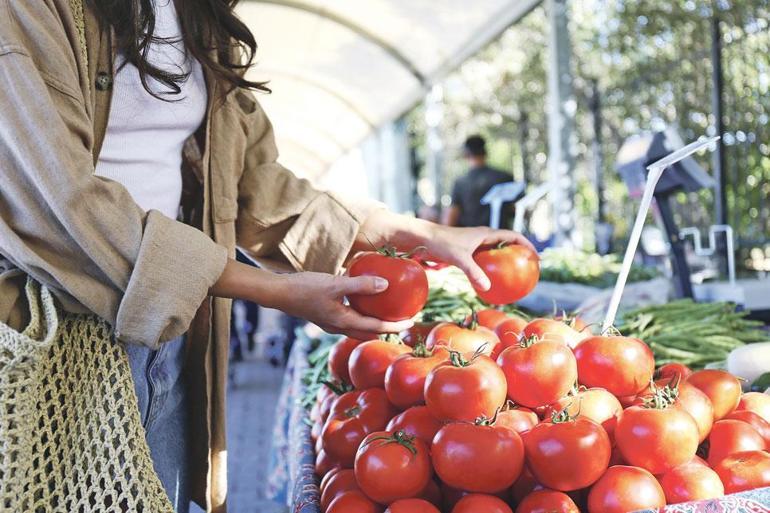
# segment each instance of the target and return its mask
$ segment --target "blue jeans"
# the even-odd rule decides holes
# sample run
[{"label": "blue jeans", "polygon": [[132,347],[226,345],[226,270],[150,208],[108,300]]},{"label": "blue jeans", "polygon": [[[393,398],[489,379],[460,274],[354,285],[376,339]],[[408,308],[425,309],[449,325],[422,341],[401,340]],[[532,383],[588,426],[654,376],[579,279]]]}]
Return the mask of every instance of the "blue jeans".
[{"label": "blue jeans", "polygon": [[189,441],[187,391],[184,374],[185,348],[185,337],[181,336],[173,340],[162,344],[159,350],[155,351],[145,347],[131,344],[126,345],[140,412],[155,470],[171,501],[178,513],[188,513],[190,504],[188,457]]}]

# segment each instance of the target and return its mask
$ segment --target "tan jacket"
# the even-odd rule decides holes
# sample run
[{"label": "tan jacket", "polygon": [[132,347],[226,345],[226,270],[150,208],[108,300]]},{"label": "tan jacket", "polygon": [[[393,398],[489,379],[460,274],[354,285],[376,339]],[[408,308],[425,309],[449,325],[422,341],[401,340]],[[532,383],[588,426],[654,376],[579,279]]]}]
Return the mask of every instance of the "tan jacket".
[{"label": "tan jacket", "polygon": [[191,226],[139,208],[121,184],[93,175],[106,128],[111,96],[113,50],[110,33],[79,0],[0,0],[0,320],[20,329],[24,324],[26,308],[20,296],[26,274],[49,286],[67,311],[95,313],[111,323],[119,340],[153,347],[188,331],[188,364],[193,400],[195,499],[210,511],[224,512],[226,492],[225,401],[229,329],[230,301],[206,296],[209,288],[218,278],[237,244],[255,257],[288,264],[295,269],[337,272],[349,251],[360,224],[373,207],[350,205],[317,190],[276,163],[277,153],[270,123],[251,93],[238,89],[221,101],[222,86],[206,75],[209,97],[206,121],[195,141],[188,141],[186,158],[200,150],[192,174],[187,176],[185,215]]}]

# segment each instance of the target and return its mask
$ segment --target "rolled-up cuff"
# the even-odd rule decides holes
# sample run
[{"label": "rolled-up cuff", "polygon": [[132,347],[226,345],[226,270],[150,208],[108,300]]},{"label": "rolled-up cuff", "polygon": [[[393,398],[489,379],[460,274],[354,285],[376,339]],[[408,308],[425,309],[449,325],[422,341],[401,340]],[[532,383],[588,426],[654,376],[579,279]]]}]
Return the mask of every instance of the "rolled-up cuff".
[{"label": "rolled-up cuff", "polygon": [[339,271],[349,254],[359,232],[360,227],[369,215],[383,207],[380,203],[372,201],[351,201],[343,200],[331,193],[323,193],[314,198],[294,223],[279,245],[281,252],[293,267],[298,270],[323,272],[335,274]]},{"label": "rolled-up cuff", "polygon": [[201,231],[173,220],[156,211],[149,211],[139,254],[118,311],[115,328],[117,338],[122,341],[157,348],[160,342],[171,340],[187,330],[197,310],[208,294],[209,289],[221,276],[228,258],[227,249],[217,244]]}]

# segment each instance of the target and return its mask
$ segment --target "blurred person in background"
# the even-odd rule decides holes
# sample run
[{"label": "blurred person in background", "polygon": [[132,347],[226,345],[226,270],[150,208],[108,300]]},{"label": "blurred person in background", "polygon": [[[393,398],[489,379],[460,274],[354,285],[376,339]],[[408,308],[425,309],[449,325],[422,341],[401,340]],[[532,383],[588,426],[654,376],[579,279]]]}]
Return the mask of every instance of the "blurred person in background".
[{"label": "blurred person in background", "polygon": [[[487,165],[487,158],[486,143],[483,137],[479,135],[473,135],[467,138],[463,146],[463,154],[468,164],[469,171],[455,181],[452,191],[451,204],[442,214],[442,224],[450,226],[469,227],[486,226],[490,225],[490,206],[481,204],[481,199],[493,186],[512,181],[512,175]],[[510,226],[510,222],[513,216],[513,203],[504,203],[501,215],[501,226]]]},{"label": "blurred person in background", "polygon": [[[243,299],[314,322],[327,331],[363,339],[408,328],[412,321],[388,322],[359,314],[342,303],[348,294],[376,294],[388,288],[387,280],[373,276],[347,277],[338,274],[353,253],[388,244],[405,251],[424,245],[429,259],[459,266],[481,289],[489,289],[490,281],[471,256],[480,245],[530,242],[515,232],[485,228],[451,228],[393,213],[374,202],[354,202],[318,190],[280,165],[271,125],[252,91],[270,92],[265,84],[249,80],[246,71],[254,61],[257,43],[249,28],[236,17],[232,0],[115,0],[0,0],[0,109],[3,113],[0,123],[0,322],[20,332],[31,318],[24,292],[27,276],[49,288],[62,311],[99,317],[112,326],[114,342],[126,348],[142,421],[154,467],[176,510],[187,512],[191,498],[209,511],[224,512],[226,496],[225,396],[232,299]],[[235,244],[265,269],[235,261]],[[14,451],[13,440],[0,440],[4,450]],[[95,494],[112,483],[91,483]],[[469,148],[482,156],[477,143]]]}]

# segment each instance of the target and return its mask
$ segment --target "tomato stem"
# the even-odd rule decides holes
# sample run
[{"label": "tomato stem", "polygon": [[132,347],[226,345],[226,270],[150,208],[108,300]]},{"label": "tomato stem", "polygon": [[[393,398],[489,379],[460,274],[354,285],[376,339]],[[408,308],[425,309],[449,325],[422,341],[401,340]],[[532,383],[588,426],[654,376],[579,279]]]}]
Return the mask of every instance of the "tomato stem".
[{"label": "tomato stem", "polygon": [[388,436],[379,436],[371,438],[367,443],[367,445],[376,441],[381,441],[383,445],[391,443],[396,443],[408,449],[414,456],[418,453],[414,442],[416,437],[408,434],[401,430],[400,430]]},{"label": "tomato stem", "polygon": [[521,337],[518,345],[522,348],[528,348],[540,341],[540,337],[535,334],[528,337]]},{"label": "tomato stem", "polygon": [[412,356],[420,358],[427,358],[432,356],[434,352],[434,349],[428,349],[425,343],[421,341],[416,343],[412,351]]},{"label": "tomato stem", "polygon": [[344,413],[345,417],[350,418],[354,417],[360,414],[361,410],[360,406],[354,406],[344,410],[343,415]]},{"label": "tomato stem", "polygon": [[403,340],[401,338],[398,334],[393,333],[389,333],[387,334],[383,334],[379,336],[380,340],[390,343],[397,344],[404,344]]},{"label": "tomato stem", "polygon": [[337,395],[341,395],[348,392],[353,390],[353,386],[340,381],[334,380],[324,380],[320,382],[325,385],[330,389]]},{"label": "tomato stem", "polygon": [[418,246],[414,248],[408,252],[398,252],[395,246],[386,245],[376,249],[376,252],[386,257],[393,258],[410,259],[413,255],[419,251],[427,250],[426,246]]}]

